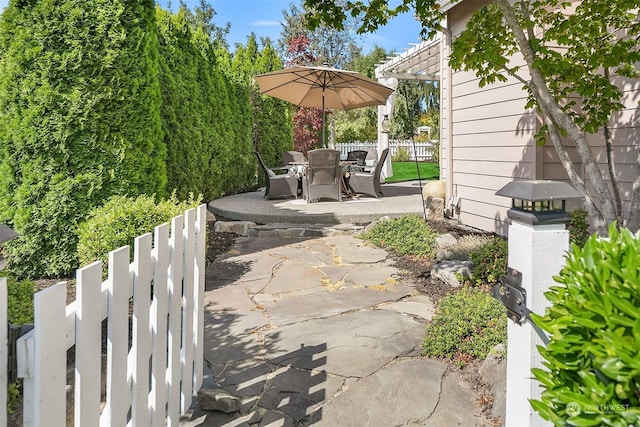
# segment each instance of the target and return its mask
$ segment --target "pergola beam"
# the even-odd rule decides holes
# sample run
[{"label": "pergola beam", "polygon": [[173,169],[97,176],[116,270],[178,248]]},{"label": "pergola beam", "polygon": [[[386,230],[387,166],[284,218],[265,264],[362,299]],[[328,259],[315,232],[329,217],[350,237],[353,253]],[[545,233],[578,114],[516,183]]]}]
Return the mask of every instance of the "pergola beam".
[{"label": "pergola beam", "polygon": [[[441,35],[439,32],[434,39],[415,44],[404,52],[396,55],[382,63],[376,65],[375,74],[379,82],[395,89],[399,80],[430,81],[439,81],[441,62]],[[382,132],[381,124],[383,115],[387,115],[391,120],[395,101],[395,91],[387,100],[386,105],[378,107],[378,151],[382,152],[383,148],[388,148],[388,135]],[[392,172],[389,161],[383,169],[383,176],[391,176]]]}]

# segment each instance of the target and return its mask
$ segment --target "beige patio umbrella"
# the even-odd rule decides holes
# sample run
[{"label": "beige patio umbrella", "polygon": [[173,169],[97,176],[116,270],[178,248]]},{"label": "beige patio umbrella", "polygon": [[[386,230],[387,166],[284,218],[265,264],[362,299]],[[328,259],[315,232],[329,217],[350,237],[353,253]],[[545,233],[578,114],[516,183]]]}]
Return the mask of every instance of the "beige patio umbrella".
[{"label": "beige patio umbrella", "polygon": [[388,97],[394,90],[375,81],[357,72],[337,69],[325,65],[320,67],[304,66],[297,66],[255,76],[257,82],[260,88],[261,93],[288,101],[298,106],[322,108],[322,117],[323,125],[322,140],[324,145],[325,137],[325,108],[348,110],[368,106],[381,105],[385,104]]}]

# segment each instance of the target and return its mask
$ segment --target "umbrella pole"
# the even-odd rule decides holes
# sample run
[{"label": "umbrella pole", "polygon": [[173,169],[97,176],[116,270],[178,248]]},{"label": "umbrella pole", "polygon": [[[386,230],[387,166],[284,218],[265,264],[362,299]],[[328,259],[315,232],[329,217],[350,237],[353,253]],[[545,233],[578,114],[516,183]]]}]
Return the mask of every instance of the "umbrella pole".
[{"label": "umbrella pole", "polygon": [[324,108],[325,102],[325,89],[323,86],[322,97],[322,147],[326,149],[325,132],[325,106]]}]

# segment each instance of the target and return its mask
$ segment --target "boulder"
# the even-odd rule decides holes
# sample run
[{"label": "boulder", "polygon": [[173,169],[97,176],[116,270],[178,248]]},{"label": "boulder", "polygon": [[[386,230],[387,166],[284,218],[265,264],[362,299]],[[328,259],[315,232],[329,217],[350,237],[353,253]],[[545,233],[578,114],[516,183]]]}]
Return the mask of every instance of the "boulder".
[{"label": "boulder", "polygon": [[483,382],[490,387],[490,391],[493,396],[493,401],[492,416],[497,417],[501,417],[504,421],[506,414],[506,350],[504,344],[497,344],[489,353],[487,357],[479,369],[479,373]]},{"label": "boulder", "polygon": [[388,216],[384,216],[372,222],[365,227],[364,232],[366,233],[370,231],[374,227],[378,224],[382,222],[390,220],[390,217]]},{"label": "boulder", "polygon": [[473,269],[473,262],[469,261],[461,261],[453,260],[451,261],[445,261],[435,264],[431,271],[431,277],[438,279],[452,287],[459,287],[461,284],[457,276],[471,276]]},{"label": "boulder", "polygon": [[216,221],[214,227],[214,232],[230,232],[238,234],[245,237],[249,235],[249,231],[251,227],[255,227],[257,225],[255,222],[247,221]]},{"label": "boulder", "polygon": [[428,219],[434,221],[444,221],[444,198],[439,198],[432,196],[428,196],[425,200],[425,206]]},{"label": "boulder", "polygon": [[423,197],[425,201],[429,196],[442,199],[444,200],[446,196],[446,182],[441,180],[432,180],[426,182],[422,189]]},{"label": "boulder", "polygon": [[457,239],[449,233],[445,233],[437,236],[436,239],[437,248],[436,249],[436,260],[441,262],[444,258],[444,255],[448,250],[456,245]]},{"label": "boulder", "polygon": [[201,410],[208,411],[218,411],[226,413],[230,413],[238,411],[241,405],[240,398],[233,395],[222,389],[209,389],[203,388],[198,392],[197,399],[198,406]]}]

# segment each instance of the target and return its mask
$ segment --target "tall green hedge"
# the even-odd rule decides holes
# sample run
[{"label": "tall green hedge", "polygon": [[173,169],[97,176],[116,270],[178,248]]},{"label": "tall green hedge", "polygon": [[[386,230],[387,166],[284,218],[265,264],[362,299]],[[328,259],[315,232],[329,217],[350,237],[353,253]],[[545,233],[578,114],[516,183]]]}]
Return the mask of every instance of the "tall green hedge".
[{"label": "tall green hedge", "polygon": [[[255,35],[251,34],[248,38],[247,46],[238,46],[228,67],[224,67],[229,78],[246,89],[250,97],[250,106],[252,114],[252,148],[258,151],[265,162],[268,166],[279,166],[281,162],[281,151],[293,150],[293,130],[291,105],[284,101],[265,95],[260,95],[258,86],[253,80],[253,76],[281,69],[283,65],[269,39],[263,40],[263,49],[259,50]],[[251,153],[250,160],[258,177],[260,184],[263,184],[263,174],[258,168],[256,157]]]},{"label": "tall green hedge", "polygon": [[162,143],[157,40],[153,1],[106,0],[89,2],[82,0],[12,1],[0,18],[0,192],[0,220],[12,226],[22,236],[6,246],[10,266],[19,277],[57,276],[67,274],[77,265],[75,225],[93,207],[112,194],[164,194],[166,186],[165,149]]},{"label": "tall green hedge", "polygon": [[191,28],[183,9],[174,14],[157,7],[157,16],[160,38],[160,78],[163,102],[161,111],[167,151],[168,187],[175,190],[178,198],[186,198],[190,192],[201,193],[206,200],[247,188],[253,180],[252,162],[247,161],[251,153],[251,134],[252,122],[247,85],[242,86],[226,78],[216,58],[222,53],[209,42],[209,37],[200,30]]},{"label": "tall green hedge", "polygon": [[19,232],[21,236],[4,247],[12,271],[17,278],[58,277],[68,275],[77,267],[77,224],[84,220],[88,212],[115,195],[134,197],[143,194],[161,198],[175,191],[177,198],[184,201],[191,194],[202,194],[205,201],[255,187],[260,174],[252,150],[261,150],[269,165],[280,163],[280,152],[292,148],[292,128],[289,104],[260,94],[251,77],[283,67],[268,39],[260,51],[253,35],[245,46],[238,46],[233,55],[202,31],[206,27],[190,25],[183,9],[174,14],[155,6],[153,1],[109,0],[45,0],[39,1],[15,0],[0,16],[0,220]]}]

